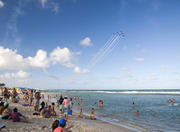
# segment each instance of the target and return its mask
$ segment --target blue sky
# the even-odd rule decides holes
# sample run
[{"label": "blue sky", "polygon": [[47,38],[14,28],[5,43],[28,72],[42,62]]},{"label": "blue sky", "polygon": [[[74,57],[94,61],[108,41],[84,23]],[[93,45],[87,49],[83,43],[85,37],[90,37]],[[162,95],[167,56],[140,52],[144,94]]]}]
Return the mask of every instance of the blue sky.
[{"label": "blue sky", "polygon": [[[180,1],[176,0],[105,0],[101,1],[93,0],[18,0],[14,1],[10,0],[0,0],[0,81],[5,83],[9,86],[18,86],[45,89],[147,89],[152,88],[156,89],[165,88],[179,88],[180,74],[180,55],[179,51],[180,47],[180,22],[179,7]],[[113,37],[117,37],[115,33],[122,31],[126,37],[119,36],[117,40],[113,43],[116,48],[110,49],[102,50],[106,42]]]}]

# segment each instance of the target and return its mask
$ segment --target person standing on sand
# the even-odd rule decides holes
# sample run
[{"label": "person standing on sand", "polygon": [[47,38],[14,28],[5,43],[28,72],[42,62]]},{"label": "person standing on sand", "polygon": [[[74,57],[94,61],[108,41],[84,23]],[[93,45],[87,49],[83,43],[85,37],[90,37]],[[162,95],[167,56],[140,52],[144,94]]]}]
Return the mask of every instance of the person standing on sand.
[{"label": "person standing on sand", "polygon": [[62,104],[64,100],[64,99],[61,94],[59,101],[59,108],[62,113],[63,111],[63,104]]},{"label": "person standing on sand", "polygon": [[55,103],[52,103],[52,113],[50,113],[54,116],[56,116],[55,108],[53,107],[55,107]]},{"label": "person standing on sand", "polygon": [[26,103],[28,103],[28,97],[29,99],[28,94],[28,92],[26,91],[24,95],[25,104]]},{"label": "person standing on sand", "polygon": [[68,109],[70,105],[70,102],[67,96],[65,96],[62,104],[64,105],[64,110],[65,118],[68,119]]},{"label": "person standing on sand", "polygon": [[29,90],[29,97],[30,101],[29,99],[29,105],[32,106],[33,100],[33,90]]},{"label": "person standing on sand", "polygon": [[34,106],[35,111],[38,111],[39,109],[39,105],[41,97],[40,96],[40,92],[39,91],[35,93],[35,108]]},{"label": "person standing on sand", "polygon": [[8,89],[5,87],[3,93],[4,97],[4,101],[6,101],[6,103],[9,95]]},{"label": "person standing on sand", "polygon": [[1,94],[3,97],[3,87],[1,87]]},{"label": "person standing on sand", "polygon": [[13,103],[17,103],[19,101],[15,98],[19,95],[18,94],[15,88],[14,88],[12,92],[12,101]]}]

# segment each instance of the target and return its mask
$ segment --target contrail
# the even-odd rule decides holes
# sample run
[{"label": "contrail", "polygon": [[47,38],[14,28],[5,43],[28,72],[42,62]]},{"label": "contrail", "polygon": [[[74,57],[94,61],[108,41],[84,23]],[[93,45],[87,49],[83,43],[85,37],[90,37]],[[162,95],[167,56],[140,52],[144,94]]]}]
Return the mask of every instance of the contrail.
[{"label": "contrail", "polygon": [[113,34],[108,40],[105,44],[92,59],[89,64],[89,66],[88,64],[89,68],[92,68],[94,66],[102,60],[104,59],[104,57],[111,53],[114,48],[118,46],[120,39],[124,37],[124,35],[121,31],[120,33],[118,32],[117,32]]},{"label": "contrail", "polygon": [[94,65],[98,63],[103,60],[107,55],[108,57],[108,54],[110,54],[114,48],[118,45],[119,39],[119,37],[115,39],[110,45],[101,55],[98,59],[98,61],[97,59]]},{"label": "contrail", "polygon": [[98,53],[94,56],[95,57],[91,59],[93,60],[91,60],[89,65],[88,66],[92,67],[96,64],[97,60],[99,60],[101,58],[102,54],[104,54],[105,51],[109,49],[111,45],[117,37],[117,34],[114,35],[114,33],[111,38],[110,36],[110,38],[105,44],[103,47],[103,48],[100,49]]},{"label": "contrail", "polygon": [[[90,61],[87,66],[88,68],[89,69],[93,67],[98,63],[101,61],[112,52],[114,48],[116,48],[119,44],[120,39],[124,37],[124,35],[121,31],[119,32],[113,33],[103,46],[95,55]],[[42,69],[44,73],[48,75],[50,77],[54,79],[59,81],[68,80],[72,79],[72,80],[76,81],[75,77],[64,78],[58,77],[48,72],[47,69]]]},{"label": "contrail", "polygon": [[99,50],[91,60],[90,63],[89,62],[87,66],[91,65],[93,62],[94,61],[100,56],[98,55],[101,55],[104,50],[108,47],[110,42],[114,39],[114,35],[111,35],[111,36],[106,42],[103,47]]},{"label": "contrail", "polygon": [[113,47],[115,42],[118,38],[118,36],[116,36],[109,44],[107,48],[103,50],[105,51],[101,52],[101,53],[97,58],[97,59],[93,61],[93,62],[90,66],[91,68],[104,58],[104,56],[106,56],[108,51]]}]

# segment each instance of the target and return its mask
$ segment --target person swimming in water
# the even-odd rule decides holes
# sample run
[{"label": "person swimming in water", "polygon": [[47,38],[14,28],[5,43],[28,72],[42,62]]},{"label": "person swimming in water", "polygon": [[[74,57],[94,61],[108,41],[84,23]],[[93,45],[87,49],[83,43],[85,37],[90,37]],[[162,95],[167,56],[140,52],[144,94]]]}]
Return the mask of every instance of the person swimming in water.
[{"label": "person swimming in water", "polygon": [[95,120],[96,118],[95,117],[95,113],[94,115],[95,109],[93,107],[91,110],[90,118],[91,120]]},{"label": "person swimming in water", "polygon": [[137,110],[136,113],[137,117],[139,114],[139,110]]},{"label": "person swimming in water", "polygon": [[135,105],[134,101],[133,103],[132,101],[132,107],[136,106]]},{"label": "person swimming in water", "polygon": [[90,117],[91,120],[95,120],[96,119],[95,116],[94,112],[91,112]]},{"label": "person swimming in water", "polygon": [[171,103],[173,101],[170,99],[169,98],[168,103]]},{"label": "person swimming in water", "polygon": [[101,100],[99,100],[98,106],[101,107],[103,106],[103,101]]},{"label": "person swimming in water", "polygon": [[175,103],[175,99],[173,98],[172,102]]}]

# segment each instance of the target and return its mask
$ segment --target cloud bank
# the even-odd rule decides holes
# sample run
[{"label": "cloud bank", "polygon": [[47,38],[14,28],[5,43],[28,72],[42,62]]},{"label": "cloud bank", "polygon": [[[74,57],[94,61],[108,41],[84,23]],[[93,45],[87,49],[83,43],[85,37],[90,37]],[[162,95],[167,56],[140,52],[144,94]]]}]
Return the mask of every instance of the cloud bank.
[{"label": "cloud bank", "polygon": [[73,63],[73,57],[74,53],[69,50],[69,49],[65,47],[65,48],[56,47],[53,51],[48,54],[47,52],[41,49],[40,49],[37,51],[35,56],[30,56],[26,58],[25,58],[21,55],[17,53],[17,50],[14,50],[0,46],[0,69],[7,70],[23,70],[32,68],[43,69],[48,68],[52,65],[58,64],[65,67],[70,68],[75,68],[74,71],[76,73],[86,73],[90,71],[87,69],[85,69],[81,70],[77,65]]},{"label": "cloud bank", "polygon": [[27,78],[31,75],[30,74],[24,71],[21,70],[19,71],[15,73],[16,72],[10,72],[12,73],[8,72],[4,73],[5,74],[0,74],[0,78],[3,79],[10,79],[15,78],[22,79]]}]

